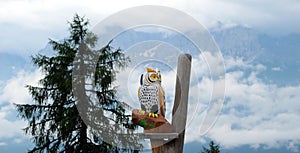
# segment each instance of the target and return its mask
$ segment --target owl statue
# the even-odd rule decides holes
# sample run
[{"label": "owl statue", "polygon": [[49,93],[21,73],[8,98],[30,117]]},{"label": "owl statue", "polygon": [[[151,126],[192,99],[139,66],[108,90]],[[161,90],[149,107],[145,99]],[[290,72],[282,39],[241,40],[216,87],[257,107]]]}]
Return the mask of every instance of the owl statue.
[{"label": "owl statue", "polygon": [[159,114],[160,116],[161,114],[164,118],[165,117],[165,113],[166,107],[165,97],[163,89],[161,85],[162,78],[159,70],[155,70],[150,68],[147,68],[147,72],[146,73],[141,75],[140,82],[140,86],[138,89],[138,95],[139,101],[141,104],[141,108],[140,112],[141,114],[145,114],[145,113],[149,114],[149,117],[153,117],[157,118]]}]

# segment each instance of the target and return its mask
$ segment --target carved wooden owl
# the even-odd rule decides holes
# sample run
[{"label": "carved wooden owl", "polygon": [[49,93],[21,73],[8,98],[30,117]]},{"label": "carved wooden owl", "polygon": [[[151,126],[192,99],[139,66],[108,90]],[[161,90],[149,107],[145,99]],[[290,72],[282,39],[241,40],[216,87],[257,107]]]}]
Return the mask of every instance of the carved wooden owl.
[{"label": "carved wooden owl", "polygon": [[138,90],[138,97],[141,104],[141,109],[142,113],[149,113],[149,116],[154,117],[158,117],[158,115],[163,115],[161,116],[165,117],[165,113],[166,105],[164,92],[162,87],[161,86],[161,82],[162,78],[159,70],[154,70],[150,68],[147,68],[147,72],[146,73],[141,75],[140,82],[140,86]]}]

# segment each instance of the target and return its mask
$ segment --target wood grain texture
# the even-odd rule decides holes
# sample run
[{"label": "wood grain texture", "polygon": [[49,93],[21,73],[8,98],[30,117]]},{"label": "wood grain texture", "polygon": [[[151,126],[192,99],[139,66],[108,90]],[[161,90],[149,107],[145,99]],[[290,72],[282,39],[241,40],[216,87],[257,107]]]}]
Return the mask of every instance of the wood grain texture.
[{"label": "wood grain texture", "polygon": [[182,153],[183,151],[184,139],[185,133],[185,129],[187,117],[188,104],[189,86],[190,80],[191,66],[191,62],[192,58],[190,54],[181,54],[178,59],[177,74],[176,84],[175,91],[175,97],[174,104],[172,112],[172,125],[176,133],[178,133],[178,138],[173,139],[170,141],[166,143],[161,139],[162,140],[154,139],[149,139],[151,140],[152,150],[153,153]]}]

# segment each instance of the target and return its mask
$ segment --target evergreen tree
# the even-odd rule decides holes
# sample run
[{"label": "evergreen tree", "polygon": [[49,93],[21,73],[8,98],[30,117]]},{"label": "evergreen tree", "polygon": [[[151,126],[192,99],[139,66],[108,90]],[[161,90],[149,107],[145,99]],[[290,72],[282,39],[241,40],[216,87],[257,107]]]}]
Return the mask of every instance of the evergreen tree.
[{"label": "evergreen tree", "polygon": [[[129,60],[123,53],[121,49],[115,49],[111,47],[110,42],[100,50],[94,49],[98,38],[92,33],[88,31],[88,21],[76,14],[70,24],[70,36],[62,41],[49,41],[56,53],[54,56],[50,56],[38,54],[32,58],[33,63],[39,67],[45,76],[39,82],[39,86],[27,86],[34,102],[33,104],[15,104],[20,117],[28,121],[28,126],[24,129],[25,133],[31,135],[35,146],[28,152],[108,152],[131,151],[135,148],[141,147],[133,136],[118,134],[125,126],[130,135],[130,130],[136,127],[129,122],[129,115],[125,115],[125,109],[121,102],[116,99],[116,89],[112,84],[115,79],[115,76],[119,69],[125,68]],[[126,147],[131,149],[121,149]]]},{"label": "evergreen tree", "polygon": [[202,151],[200,152],[203,153],[220,153],[219,146],[220,145],[215,144],[214,141],[210,141],[209,146],[209,148],[203,147]]}]

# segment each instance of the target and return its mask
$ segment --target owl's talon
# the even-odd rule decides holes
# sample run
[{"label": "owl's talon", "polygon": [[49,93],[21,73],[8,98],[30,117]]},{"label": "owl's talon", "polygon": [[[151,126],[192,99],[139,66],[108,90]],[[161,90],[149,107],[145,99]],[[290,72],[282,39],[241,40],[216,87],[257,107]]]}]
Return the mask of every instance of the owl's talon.
[{"label": "owl's talon", "polygon": [[149,113],[148,117],[149,115],[149,117],[158,118],[158,114],[153,113]]}]

